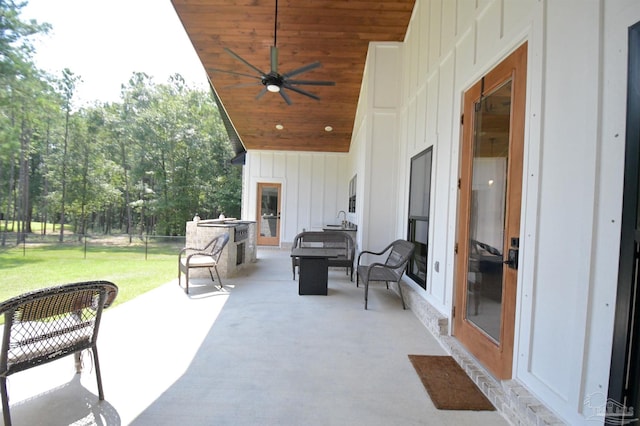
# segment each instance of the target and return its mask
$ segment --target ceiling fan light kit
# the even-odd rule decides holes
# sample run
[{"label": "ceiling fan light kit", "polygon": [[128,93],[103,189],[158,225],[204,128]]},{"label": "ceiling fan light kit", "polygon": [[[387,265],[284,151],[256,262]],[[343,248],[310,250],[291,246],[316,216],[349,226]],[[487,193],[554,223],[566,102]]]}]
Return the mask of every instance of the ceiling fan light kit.
[{"label": "ceiling fan light kit", "polygon": [[283,99],[290,106],[292,102],[285,90],[294,92],[316,100],[321,100],[318,96],[297,86],[311,85],[312,86],[335,86],[335,82],[331,81],[307,80],[297,80],[290,78],[317,68],[321,66],[321,62],[316,62],[306,65],[283,74],[278,73],[278,59],[277,36],[278,12],[278,0],[275,0],[275,7],[274,32],[274,42],[270,49],[270,72],[266,73],[250,63],[246,60],[230,49],[225,47],[226,52],[258,74],[258,76],[228,70],[216,69],[210,69],[214,72],[219,72],[258,79],[258,82],[246,84],[244,83],[227,87],[241,87],[261,84],[265,87],[257,94],[256,99],[260,99],[266,92],[279,93]]}]

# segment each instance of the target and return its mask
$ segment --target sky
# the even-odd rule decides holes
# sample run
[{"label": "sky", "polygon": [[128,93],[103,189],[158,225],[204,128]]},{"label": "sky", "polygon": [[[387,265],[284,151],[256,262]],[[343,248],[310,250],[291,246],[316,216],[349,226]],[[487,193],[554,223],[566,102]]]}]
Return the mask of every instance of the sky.
[{"label": "sky", "polygon": [[38,37],[34,43],[36,50],[34,61],[39,68],[60,77],[64,68],[68,68],[83,81],[77,84],[74,102],[79,105],[96,102],[114,102],[120,100],[120,86],[127,83],[133,72],[144,72],[152,76],[155,83],[166,83],[171,75],[178,73],[182,75],[190,87],[206,89],[208,85],[205,72],[185,31],[172,5],[170,0],[28,0],[28,4],[22,10],[22,20],[33,19],[51,24],[52,28],[48,35]]}]

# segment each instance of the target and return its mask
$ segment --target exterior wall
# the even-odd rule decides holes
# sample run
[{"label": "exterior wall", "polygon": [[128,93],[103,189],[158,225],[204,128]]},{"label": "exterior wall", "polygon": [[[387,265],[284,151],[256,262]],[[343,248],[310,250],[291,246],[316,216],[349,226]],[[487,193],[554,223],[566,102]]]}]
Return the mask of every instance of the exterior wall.
[{"label": "exterior wall", "polygon": [[[461,99],[463,91],[523,42],[528,41],[528,79],[519,285],[514,356],[514,377],[569,424],[593,424],[594,410],[583,401],[598,394],[606,397],[614,315],[621,212],[625,114],[627,27],[640,20],[640,3],[630,0],[611,2],[600,1],[468,0],[418,0],[404,45],[403,80],[399,135],[405,157],[400,159],[398,192],[406,190],[409,158],[433,144],[434,153],[429,274],[426,292],[413,284],[413,289],[446,317],[450,317],[453,294],[453,246],[455,242]],[[447,266],[438,272],[432,268],[435,261]],[[398,217],[406,217],[406,202],[398,211]]]},{"label": "exterior wall", "polygon": [[[296,234],[305,230],[322,230],[323,225],[340,223],[337,214],[340,210],[348,211],[348,185],[352,176],[348,168],[348,154],[289,152],[259,151],[251,151],[247,153],[243,179],[244,183],[242,207],[242,220],[256,220],[257,210],[257,182],[279,183],[282,185],[280,242],[283,247],[290,246]],[[354,222],[354,215],[347,215],[347,220]]]},{"label": "exterior wall", "polygon": [[[523,42],[528,42],[527,100],[521,231],[513,383],[521,385],[568,424],[594,424],[594,412],[584,401],[607,392],[616,289],[623,180],[626,85],[627,27],[640,20],[640,3],[636,0],[417,0],[405,43],[374,43],[370,46],[349,154],[249,152],[245,169],[246,190],[243,199],[243,220],[255,220],[256,182],[263,181],[283,183],[283,208],[282,241],[291,241],[297,232],[334,222],[337,210],[347,210],[348,182],[357,173],[357,211],[346,218],[358,226],[358,247],[379,248],[392,239],[405,237],[410,157],[433,145],[433,172],[427,290],[405,280],[414,297],[422,298],[446,321],[451,315],[454,291],[454,246],[456,239],[457,195],[461,101],[463,92]],[[438,261],[439,273],[432,267]]]},{"label": "exterior wall", "polygon": [[353,172],[362,177],[358,179],[358,204],[356,209],[360,237],[359,246],[371,250],[381,250],[402,233],[397,226],[399,207],[403,202],[405,189],[398,190],[398,161],[401,156],[397,130],[399,118],[400,92],[400,76],[398,72],[398,65],[401,59],[401,43],[379,43],[371,45],[368,55],[367,66],[363,78],[363,87],[360,105],[366,105],[361,126],[354,131],[353,142],[350,151],[351,155],[357,159]]}]

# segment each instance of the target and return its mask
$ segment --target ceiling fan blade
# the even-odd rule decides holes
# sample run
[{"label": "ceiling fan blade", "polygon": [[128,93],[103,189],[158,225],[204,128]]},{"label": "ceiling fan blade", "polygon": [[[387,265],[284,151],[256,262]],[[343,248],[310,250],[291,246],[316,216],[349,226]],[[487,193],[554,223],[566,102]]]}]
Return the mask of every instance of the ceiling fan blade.
[{"label": "ceiling fan blade", "polygon": [[310,64],[309,64],[289,72],[282,75],[283,78],[288,78],[312,70],[321,66],[321,62],[315,62]]},{"label": "ceiling fan blade", "polygon": [[302,89],[286,84],[285,83],[282,87],[288,89],[308,97],[312,98],[316,100],[320,100],[320,98],[316,95]]},{"label": "ceiling fan blade", "polygon": [[258,94],[255,99],[259,99],[267,92],[267,88],[265,86]]},{"label": "ceiling fan blade", "polygon": [[233,57],[242,62],[249,67],[257,72],[261,75],[261,76],[266,74],[265,73],[241,57],[230,49],[225,47],[225,51]]},{"label": "ceiling fan blade", "polygon": [[208,68],[209,71],[214,72],[218,72],[230,74],[240,76],[252,78],[256,79],[261,80],[261,77],[253,75],[246,74],[233,71],[219,69],[213,68]]},{"label": "ceiling fan blade", "polygon": [[278,62],[278,51],[277,47],[273,46],[271,46],[270,51],[270,59],[271,73],[276,74],[277,74]]},{"label": "ceiling fan blade", "polygon": [[248,87],[252,87],[258,85],[262,85],[262,83],[260,82],[253,82],[249,83],[241,83],[229,85],[222,87],[225,89],[237,88]]},{"label": "ceiling fan blade", "polygon": [[335,82],[331,81],[321,81],[301,80],[286,80],[286,83],[292,85],[307,85],[328,86],[335,86],[336,84]]},{"label": "ceiling fan blade", "polygon": [[292,105],[292,102],[288,95],[282,90],[279,91],[279,92],[281,96],[285,101],[288,105]]}]

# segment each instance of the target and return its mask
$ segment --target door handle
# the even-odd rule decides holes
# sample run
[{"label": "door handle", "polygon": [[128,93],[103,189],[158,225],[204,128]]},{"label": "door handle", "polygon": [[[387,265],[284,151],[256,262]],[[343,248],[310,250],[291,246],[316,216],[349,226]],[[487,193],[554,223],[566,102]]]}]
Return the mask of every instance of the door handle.
[{"label": "door handle", "polygon": [[503,264],[505,264],[511,269],[518,269],[518,248],[510,248],[508,251],[508,259],[503,261]]}]

